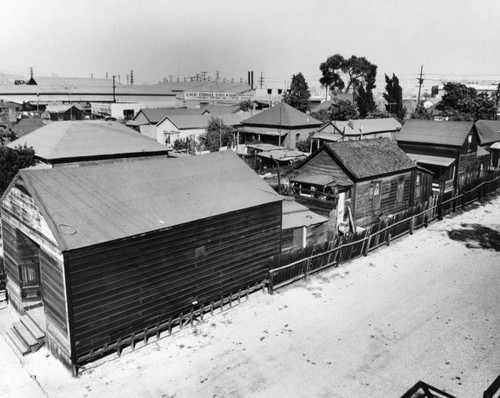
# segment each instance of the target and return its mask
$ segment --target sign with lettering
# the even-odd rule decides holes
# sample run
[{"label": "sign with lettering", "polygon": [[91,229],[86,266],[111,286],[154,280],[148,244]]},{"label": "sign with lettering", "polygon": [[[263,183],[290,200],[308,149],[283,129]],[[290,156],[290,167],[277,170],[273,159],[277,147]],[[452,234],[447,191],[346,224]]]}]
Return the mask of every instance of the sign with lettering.
[{"label": "sign with lettering", "polygon": [[221,100],[238,101],[251,100],[252,97],[248,95],[242,95],[237,93],[223,92],[184,92],[184,100],[200,100],[204,101],[209,100]]}]

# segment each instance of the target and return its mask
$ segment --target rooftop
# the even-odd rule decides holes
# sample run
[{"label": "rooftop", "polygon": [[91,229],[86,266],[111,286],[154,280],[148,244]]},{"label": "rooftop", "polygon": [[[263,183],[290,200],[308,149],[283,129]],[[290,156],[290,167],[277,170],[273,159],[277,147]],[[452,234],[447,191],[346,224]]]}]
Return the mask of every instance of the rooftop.
[{"label": "rooftop", "polygon": [[243,125],[251,125],[273,127],[301,127],[305,126],[310,127],[320,127],[323,123],[302,112],[299,111],[287,104],[282,102],[277,105],[249,118],[243,121]]},{"label": "rooftop", "polygon": [[54,236],[61,251],[69,250],[133,236],[227,213],[279,201],[283,199],[231,151],[226,151],[197,156],[174,159],[160,158],[138,161],[107,164],[76,168],[30,169],[21,170],[18,176],[40,209]]},{"label": "rooftop", "polygon": [[457,121],[443,121],[421,120],[414,119],[406,121],[400,132],[395,135],[398,142],[410,142],[428,144],[437,144],[460,147],[464,144],[466,138],[473,128],[473,122]]}]

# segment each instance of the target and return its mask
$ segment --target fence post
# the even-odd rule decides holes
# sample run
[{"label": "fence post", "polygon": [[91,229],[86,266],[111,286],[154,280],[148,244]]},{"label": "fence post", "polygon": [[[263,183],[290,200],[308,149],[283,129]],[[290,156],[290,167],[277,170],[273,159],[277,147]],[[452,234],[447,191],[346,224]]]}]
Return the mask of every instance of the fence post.
[{"label": "fence post", "polygon": [[438,218],[440,221],[443,220],[443,208],[442,203],[439,203],[437,207],[438,217]]},{"label": "fence post", "polygon": [[310,260],[310,256],[307,260],[306,264],[305,275],[305,280],[307,281],[309,277]]},{"label": "fence post", "polygon": [[268,293],[272,295],[274,291],[274,274],[271,270],[269,273],[269,282]]},{"label": "fence post", "polygon": [[367,238],[368,238],[365,245],[364,250],[363,256],[364,254],[365,258],[368,254],[369,249],[371,242],[372,234],[371,236],[371,231],[370,231]]},{"label": "fence post", "polygon": [[386,242],[387,246],[390,246],[391,237],[391,233],[389,231],[387,234]]},{"label": "fence post", "polygon": [[410,235],[412,235],[414,230],[414,222],[415,218],[413,215],[410,220],[409,231]]}]

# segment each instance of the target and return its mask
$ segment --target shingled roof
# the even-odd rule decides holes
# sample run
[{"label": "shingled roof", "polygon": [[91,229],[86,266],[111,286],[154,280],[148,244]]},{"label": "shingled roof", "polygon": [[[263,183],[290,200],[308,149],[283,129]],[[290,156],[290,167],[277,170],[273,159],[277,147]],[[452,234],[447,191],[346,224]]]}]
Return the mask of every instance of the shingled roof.
[{"label": "shingled roof", "polygon": [[473,122],[459,121],[442,121],[420,120],[415,119],[406,121],[400,132],[395,135],[398,142],[409,142],[431,144],[437,144],[458,147],[462,146],[473,127]]},{"label": "shingled roof", "polygon": [[246,125],[272,127],[280,127],[289,128],[306,126],[309,127],[320,127],[323,123],[304,113],[299,111],[296,109],[285,103],[279,103],[279,104],[247,119],[242,122]]},{"label": "shingled roof", "polygon": [[326,144],[327,148],[332,152],[334,156],[347,170],[357,180],[373,177],[409,170],[417,167],[415,163],[392,141],[388,139],[371,139],[369,140],[362,140],[339,142]]}]

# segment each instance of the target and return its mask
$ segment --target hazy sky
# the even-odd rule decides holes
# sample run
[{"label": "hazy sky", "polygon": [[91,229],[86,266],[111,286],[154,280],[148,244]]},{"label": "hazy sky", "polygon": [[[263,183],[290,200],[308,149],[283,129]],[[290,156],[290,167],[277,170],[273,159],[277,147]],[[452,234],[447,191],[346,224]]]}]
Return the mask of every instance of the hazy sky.
[{"label": "hazy sky", "polygon": [[257,81],[262,70],[265,84],[281,86],[295,74],[302,71],[311,87],[317,85],[320,76],[319,65],[329,56],[335,54],[364,56],[378,67],[379,89],[383,84],[384,73],[398,75],[402,82],[415,81],[422,64],[427,83],[442,76],[465,75],[472,79],[491,78],[500,79],[500,0],[494,0],[265,0],[181,0],[78,0],[0,0],[2,15],[0,26],[0,72],[29,75],[29,66],[33,67],[37,76],[53,75],[87,77],[105,77],[106,72],[121,75],[122,79],[133,69],[136,82],[154,83],[169,75],[188,77],[205,70],[213,78],[218,70],[222,78],[246,78],[248,70],[253,70]]}]

